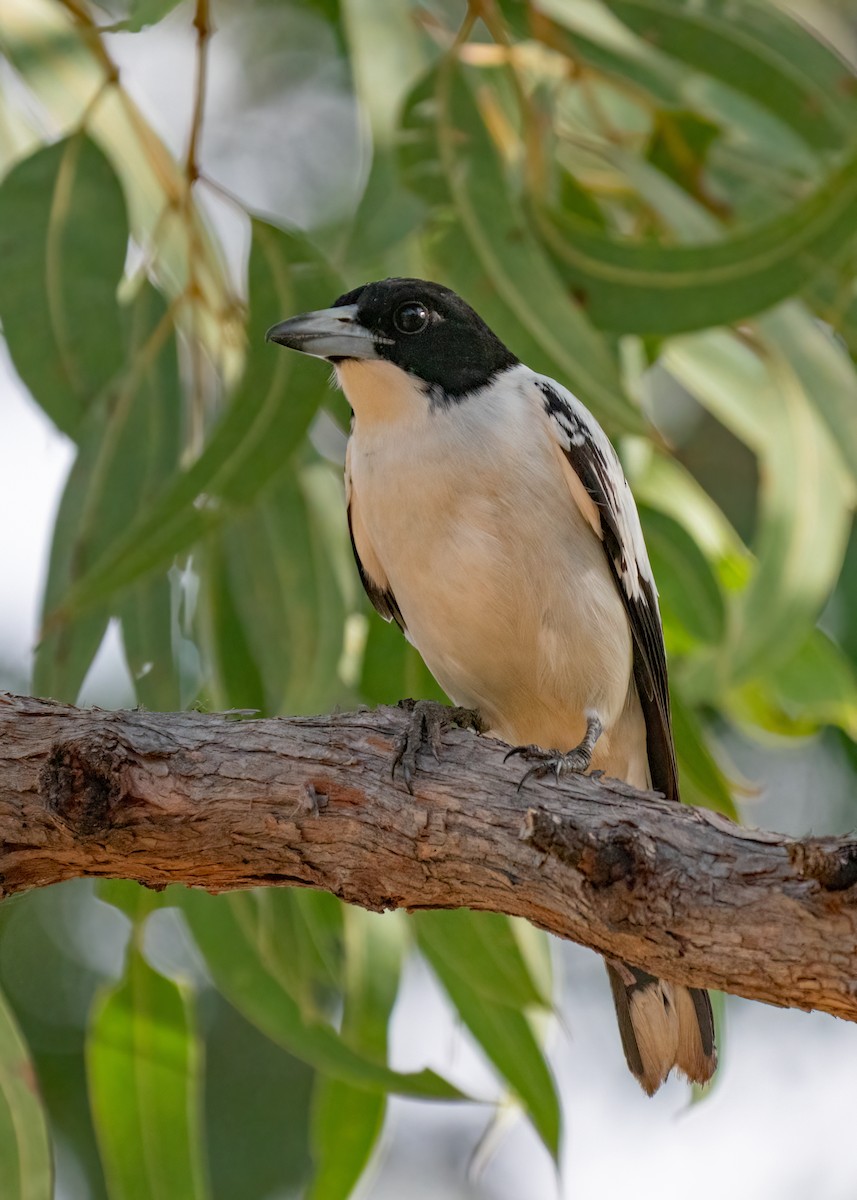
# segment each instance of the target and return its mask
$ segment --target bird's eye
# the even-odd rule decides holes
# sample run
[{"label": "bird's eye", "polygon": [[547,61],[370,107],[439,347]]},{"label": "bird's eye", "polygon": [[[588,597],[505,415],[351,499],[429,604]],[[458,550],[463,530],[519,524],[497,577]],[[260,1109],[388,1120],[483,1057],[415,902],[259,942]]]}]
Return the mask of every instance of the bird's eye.
[{"label": "bird's eye", "polygon": [[420,301],[406,301],[395,310],[393,317],[393,323],[398,331],[405,334],[415,334],[424,330],[429,322],[429,311]]}]

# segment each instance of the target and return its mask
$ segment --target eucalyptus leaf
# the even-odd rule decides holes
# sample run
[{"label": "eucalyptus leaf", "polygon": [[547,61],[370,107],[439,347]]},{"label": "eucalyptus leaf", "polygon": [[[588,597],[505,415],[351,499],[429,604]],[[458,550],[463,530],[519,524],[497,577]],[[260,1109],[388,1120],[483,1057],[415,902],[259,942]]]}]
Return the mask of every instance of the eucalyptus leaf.
[{"label": "eucalyptus leaf", "polygon": [[772,674],[771,681],[773,695],[777,703],[792,721],[808,723],[811,728],[826,724],[837,725],[844,729],[853,740],[857,740],[857,673],[847,657],[821,630],[815,629],[793,657],[779,665]]},{"label": "eucalyptus leaf", "polygon": [[530,212],[545,244],[566,281],[580,292],[588,314],[598,327],[622,332],[665,335],[734,322],[770,307],[809,284],[850,245],[857,220],[857,153],[852,152],[810,195],[779,216],[730,234],[713,243],[680,246],[634,241],[602,233],[569,212],[549,211],[533,196]]},{"label": "eucalyptus leaf", "polygon": [[[56,611],[98,557],[123,534],[166,477],[176,469],[179,453],[179,379],[172,326],[162,300],[144,284],[133,303],[121,315],[123,369],[86,412],[78,432],[78,453],[64,490],[56,520],[43,607],[46,628],[35,659],[35,690],[73,703],[102,638],[110,615],[121,610],[108,593],[82,615],[56,617]],[[127,596],[125,610],[133,674],[155,671],[147,690],[153,696],[172,697],[169,605],[163,580],[146,595]]]},{"label": "eucalyptus leaf", "polygon": [[516,939],[511,918],[499,914],[459,909],[420,912],[415,918],[421,947],[430,949],[433,958],[446,958],[465,978],[475,993],[494,1003],[519,1008],[532,1007],[550,1009],[551,1002],[534,977]]},{"label": "eucalyptus leaf", "polygon": [[116,294],[127,254],[128,224],[121,188],[109,162],[89,139],[79,134],[38,151],[14,168],[0,185],[0,321],[16,370],[40,407],[62,431],[75,439],[80,433],[87,410],[124,365],[123,336]]},{"label": "eucalyptus leaf", "polygon": [[362,672],[359,686],[360,692],[365,701],[372,704],[395,704],[403,698],[432,699],[444,702],[447,698],[431,675],[417,651],[405,638],[395,624],[386,622],[372,610],[368,616],[368,631],[362,663]]},{"label": "eucalyptus leaf", "polygon": [[725,633],[725,605],[718,581],[708,561],[690,534],[675,520],[655,508],[638,505],[647,546],[664,611],[674,614],[691,636],[703,642],[718,643]]},{"label": "eucalyptus leaf", "polygon": [[52,1200],[54,1192],[52,1152],[45,1113],[40,1099],[37,1077],[25,1042],[4,996],[0,993],[0,1162],[3,1174],[3,1195],[10,1200]]},{"label": "eucalyptus leaf", "polygon": [[442,268],[441,274],[470,301],[519,357],[533,368],[565,382],[608,424],[627,431],[641,429],[642,421],[624,394],[618,370],[607,345],[566,293],[561,279],[539,247],[512,197],[471,90],[471,79],[449,62],[428,76],[410,95],[403,122],[399,151],[405,178],[415,192],[451,210],[439,219],[437,232],[427,247],[430,258]]},{"label": "eucalyptus leaf", "polygon": [[708,746],[699,717],[685,700],[677,686],[671,689],[671,719],[678,763],[682,798],[685,803],[713,809],[737,820],[738,814],[730,785]]},{"label": "eucalyptus leaf", "polygon": [[163,488],[153,504],[124,530],[64,598],[60,612],[65,617],[82,613],[132,582],[169,563],[205,533],[254,500],[266,484],[287,464],[322,400],[327,387],[326,375],[319,364],[264,343],[265,332],[277,315],[328,306],[341,288],[321,259],[305,239],[255,221],[249,272],[250,301],[247,356],[241,384],[198,459]]},{"label": "eucalyptus leaf", "polygon": [[760,320],[758,349],[720,330],[670,341],[664,357],[665,364],[711,412],[754,450],[762,464],[759,528],[753,545],[758,566],[737,601],[728,650],[718,665],[719,678],[738,681],[786,659],[805,637],[806,622],[815,619],[841,568],[850,524],[855,489],[844,468],[838,449],[821,421],[810,389],[825,386],[825,374],[800,351],[774,314],[773,320]]},{"label": "eucalyptus leaf", "polygon": [[[242,621],[246,639],[264,684],[266,713],[324,711],[343,698],[337,681],[337,666],[342,654],[345,617],[344,601],[332,569],[332,556],[304,477],[294,465],[269,490],[256,506],[230,523],[224,534],[224,553],[237,612]],[[342,519],[340,537],[347,538],[346,521]],[[328,467],[318,469],[329,475]]]},{"label": "eucalyptus leaf", "polygon": [[851,139],[857,108],[850,86],[854,79],[843,60],[819,40],[807,36],[805,28],[771,4],[745,0],[707,0],[698,6],[678,0],[608,0],[610,9],[644,41],[699,72],[713,76],[750,97],[794,129],[813,147],[834,151]]},{"label": "eucalyptus leaf", "polygon": [[453,939],[438,936],[437,926],[422,919],[432,914],[417,913],[415,917],[419,947],[443,986],[464,1024],[520,1102],[549,1152],[557,1160],[560,1146],[561,1116],[557,1088],[548,1064],[527,1017],[520,1009],[488,998],[477,983],[477,974],[467,952],[467,946],[459,947]]},{"label": "eucalyptus leaf", "polygon": [[150,967],[137,948],[131,946],[125,976],[118,986],[104,990],[94,1009],[87,1040],[87,1063],[91,1106],[111,1200],[174,1200],[178,1195],[191,1200],[204,1200],[209,1195],[202,1142],[201,1051],[188,992]]},{"label": "eucalyptus leaf", "polygon": [[283,1048],[327,1075],[364,1088],[432,1099],[461,1099],[463,1094],[429,1069],[414,1073],[399,1073],[386,1066],[383,1057],[354,1050],[326,1020],[306,1020],[292,994],[298,983],[268,954],[251,927],[240,921],[230,897],[216,898],[191,890],[176,891],[173,895],[181,907],[219,991],[250,1021]]},{"label": "eucalyptus leaf", "polygon": [[[388,1023],[397,994],[404,943],[400,914],[379,915],[348,907],[345,912],[346,986],[341,1035],[354,1048],[386,1057]],[[383,1129],[387,1097],[331,1077],[319,1076],[314,1087],[312,1126],[313,1154],[315,1169],[307,1200],[347,1200],[365,1169]]]}]

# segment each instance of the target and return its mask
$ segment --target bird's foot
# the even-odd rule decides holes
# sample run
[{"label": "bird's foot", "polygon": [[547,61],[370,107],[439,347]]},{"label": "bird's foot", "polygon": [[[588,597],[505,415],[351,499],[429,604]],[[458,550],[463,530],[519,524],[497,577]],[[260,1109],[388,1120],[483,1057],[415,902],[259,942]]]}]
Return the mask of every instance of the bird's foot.
[{"label": "bird's foot", "polygon": [[535,764],[526,771],[519,782],[516,790],[520,792],[526,782],[531,778],[541,778],[552,773],[557,780],[564,774],[573,773],[583,774],[589,769],[595,745],[603,729],[600,719],[593,714],[587,717],[587,727],[585,735],[580,744],[569,751],[546,750],[534,745],[526,745],[513,748],[505,755],[504,762],[515,755]]},{"label": "bird's foot", "polygon": [[430,748],[436,761],[440,760],[443,733],[450,728],[470,729],[478,733],[484,732],[484,725],[477,711],[455,706],[448,706],[435,701],[401,700],[397,706],[409,713],[410,719],[406,729],[397,742],[391,773],[394,779],[398,767],[407,789],[413,795],[412,779],[417,770],[417,761],[420,751],[426,746]]}]

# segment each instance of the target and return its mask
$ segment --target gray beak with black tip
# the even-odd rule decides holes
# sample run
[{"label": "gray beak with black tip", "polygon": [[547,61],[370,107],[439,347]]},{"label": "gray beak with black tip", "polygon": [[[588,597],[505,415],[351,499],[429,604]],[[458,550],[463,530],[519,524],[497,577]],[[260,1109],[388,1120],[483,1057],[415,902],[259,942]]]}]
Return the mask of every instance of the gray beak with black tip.
[{"label": "gray beak with black tip", "polygon": [[356,305],[344,305],[295,316],[274,326],[267,331],[266,340],[285,346],[322,359],[379,359],[373,333],[358,321]]}]

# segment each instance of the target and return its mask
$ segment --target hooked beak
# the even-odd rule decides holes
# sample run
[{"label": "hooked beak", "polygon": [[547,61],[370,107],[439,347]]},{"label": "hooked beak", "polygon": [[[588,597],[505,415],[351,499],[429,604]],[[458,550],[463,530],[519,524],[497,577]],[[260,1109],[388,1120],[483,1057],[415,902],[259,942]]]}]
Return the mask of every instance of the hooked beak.
[{"label": "hooked beak", "polygon": [[374,335],[357,320],[357,305],[346,305],[299,315],[277,324],[267,331],[266,340],[324,359],[378,359]]}]

